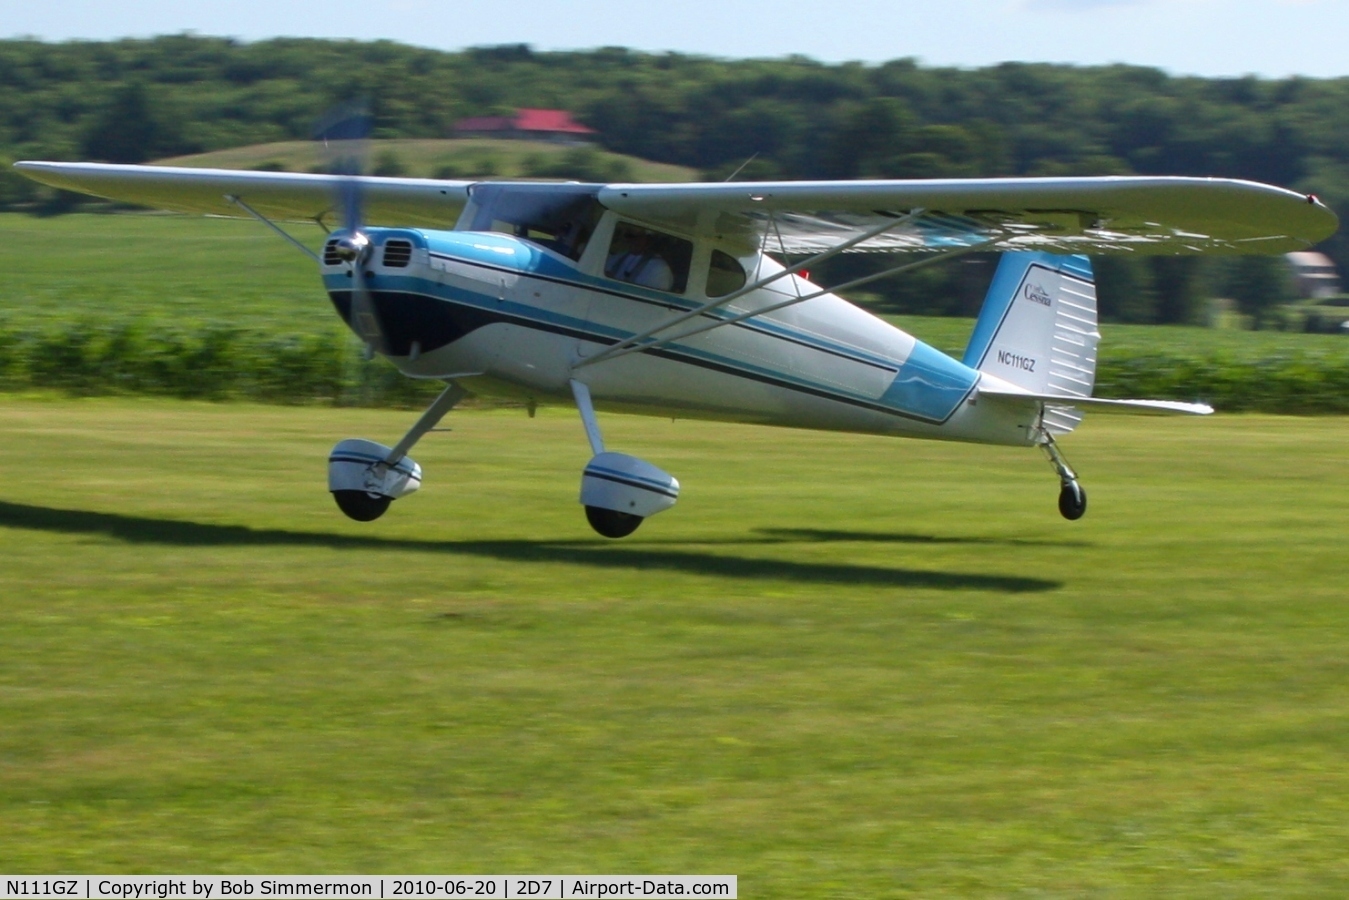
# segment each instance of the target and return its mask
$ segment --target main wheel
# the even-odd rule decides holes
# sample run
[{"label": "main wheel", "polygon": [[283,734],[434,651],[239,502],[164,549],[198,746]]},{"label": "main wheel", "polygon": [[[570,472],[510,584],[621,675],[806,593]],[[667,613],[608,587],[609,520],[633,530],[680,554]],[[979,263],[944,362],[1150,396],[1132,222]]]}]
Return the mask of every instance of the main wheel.
[{"label": "main wheel", "polygon": [[332,492],[335,501],[343,513],[353,520],[364,522],[376,520],[386,512],[392,500],[391,497],[358,490],[337,490]]},{"label": "main wheel", "polygon": [[643,521],[643,517],[624,512],[606,509],[594,506],[586,506],[585,511],[588,522],[595,531],[602,536],[615,539],[625,537],[633,533]]},{"label": "main wheel", "polygon": [[1060,512],[1065,519],[1072,520],[1080,519],[1084,515],[1087,505],[1087,496],[1085,491],[1077,481],[1070,481],[1064,483],[1059,496],[1058,504]]}]

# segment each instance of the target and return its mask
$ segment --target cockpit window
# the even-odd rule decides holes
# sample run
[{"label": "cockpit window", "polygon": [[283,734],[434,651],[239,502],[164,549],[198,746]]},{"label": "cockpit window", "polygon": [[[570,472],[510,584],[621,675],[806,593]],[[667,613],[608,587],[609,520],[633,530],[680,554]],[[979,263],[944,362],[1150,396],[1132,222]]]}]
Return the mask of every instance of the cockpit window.
[{"label": "cockpit window", "polygon": [[492,231],[511,234],[574,260],[579,260],[595,229],[603,210],[597,199],[598,186],[505,184],[483,183],[472,188],[473,214],[463,229],[473,231]]},{"label": "cockpit window", "polygon": [[625,222],[619,222],[615,227],[605,269],[605,275],[620,281],[671,293],[682,293],[686,290],[692,255],[692,245],[690,241]]},{"label": "cockpit window", "polygon": [[745,270],[736,258],[720,250],[712,250],[706,285],[706,294],[710,297],[719,297],[727,295],[745,286],[747,276]]}]

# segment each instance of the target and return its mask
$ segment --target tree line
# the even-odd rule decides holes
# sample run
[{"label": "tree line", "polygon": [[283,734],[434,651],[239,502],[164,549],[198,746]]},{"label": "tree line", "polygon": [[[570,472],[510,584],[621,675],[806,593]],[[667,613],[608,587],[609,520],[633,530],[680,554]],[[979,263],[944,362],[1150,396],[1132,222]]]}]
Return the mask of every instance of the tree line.
[{"label": "tree line", "polygon": [[[132,162],[262,142],[308,138],[318,116],[340,102],[363,96],[375,115],[375,137],[447,137],[459,117],[505,113],[522,106],[563,107],[597,130],[607,150],[698,168],[711,181],[741,169],[738,179],[889,178],[1042,175],[1169,174],[1247,178],[1318,194],[1343,216],[1349,212],[1349,79],[1176,78],[1156,69],[1119,65],[1092,68],[1017,62],[976,69],[926,67],[909,58],[878,64],[826,64],[802,57],[732,60],[611,48],[573,52],[537,52],[522,44],[448,52],[377,42],[283,39],[246,43],[224,38],[178,35],[142,40],[52,43],[30,40],[0,41],[0,163],[4,158],[87,159]],[[1197,321],[1207,296],[1227,295],[1256,317],[1287,296],[1288,286],[1276,260],[1102,259],[1097,262],[1103,313],[1127,322]],[[990,262],[977,259],[886,284],[877,299],[894,309],[968,314],[977,307]],[[0,206],[61,205],[3,166],[0,172]],[[1323,247],[1344,270],[1349,264],[1349,241],[1337,236]],[[838,264],[859,269],[874,263],[851,258]]]}]

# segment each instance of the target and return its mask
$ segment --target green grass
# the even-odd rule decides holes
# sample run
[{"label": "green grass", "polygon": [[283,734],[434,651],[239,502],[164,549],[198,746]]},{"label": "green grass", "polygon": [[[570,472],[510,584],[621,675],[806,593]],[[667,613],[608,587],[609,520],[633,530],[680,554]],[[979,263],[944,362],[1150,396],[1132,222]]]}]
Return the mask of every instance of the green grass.
[{"label": "green grass", "polygon": [[[434,177],[438,171],[447,166],[455,170],[455,178],[505,178],[528,177],[530,160],[555,160],[576,149],[566,145],[546,142],[488,139],[388,139],[369,141],[369,161],[374,166],[386,155],[392,154],[405,169],[407,177]],[[314,141],[292,141],[235,148],[161,160],[157,164],[243,169],[268,165],[292,171],[315,171],[323,166],[320,147]],[[689,168],[605,151],[596,148],[596,161],[599,166],[625,166],[624,178],[639,182],[684,182],[700,180],[698,171]]]},{"label": "green grass", "polygon": [[397,437],[410,413],[120,400],[8,401],[0,418],[0,462],[9,475],[0,508],[0,597],[0,866],[11,872],[737,872],[743,897],[1192,896],[1341,896],[1349,886],[1349,716],[1343,463],[1349,419],[1234,416],[1182,421],[1092,418],[1064,444],[1091,492],[1091,512],[1078,524],[1057,517],[1050,468],[1030,451],[605,416],[608,443],[669,468],[686,486],[680,505],[616,544],[589,534],[574,498],[586,444],[573,415],[459,412],[417,449],[427,486],[370,526],[342,520],[324,491],[325,452],[342,436]]}]

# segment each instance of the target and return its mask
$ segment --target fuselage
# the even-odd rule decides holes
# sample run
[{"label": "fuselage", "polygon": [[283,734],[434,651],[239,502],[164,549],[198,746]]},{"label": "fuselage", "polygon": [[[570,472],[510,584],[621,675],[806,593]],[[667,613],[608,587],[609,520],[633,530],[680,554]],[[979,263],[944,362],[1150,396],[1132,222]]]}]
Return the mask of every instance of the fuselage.
[{"label": "fuselage", "polygon": [[[615,248],[626,232],[641,230],[604,211],[586,235],[584,250],[537,235],[480,230],[366,229],[373,248],[363,268],[391,361],[409,377],[453,378],[477,393],[522,397],[540,403],[571,401],[570,380],[585,382],[599,408],[671,417],[730,420],[796,427],[1018,445],[1033,443],[1035,419],[1024,410],[978,400],[980,373],[831,293],[682,339],[679,334],[820,290],[804,278],[790,274],[659,335],[675,339],[654,348],[588,364],[587,360],[616,344],[783,268],[757,249],[696,231],[664,245],[674,271],[655,274],[635,249],[629,255],[643,264],[624,268]],[[339,314],[348,320],[352,293],[350,266],[328,252],[321,267],[325,286]],[[650,258],[650,243],[634,242]],[[661,278],[654,287],[637,281]]]}]

